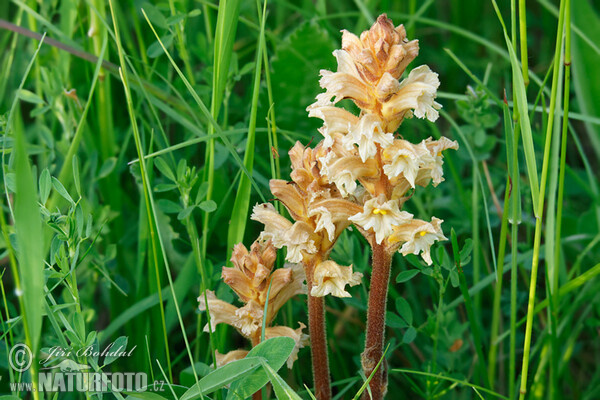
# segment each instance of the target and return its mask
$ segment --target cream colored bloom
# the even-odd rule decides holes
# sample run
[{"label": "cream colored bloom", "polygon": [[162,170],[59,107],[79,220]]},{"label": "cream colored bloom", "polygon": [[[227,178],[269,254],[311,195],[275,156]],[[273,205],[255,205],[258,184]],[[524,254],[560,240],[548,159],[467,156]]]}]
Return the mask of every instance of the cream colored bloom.
[{"label": "cream colored bloom", "polygon": [[362,274],[358,272],[352,272],[352,265],[347,267],[341,266],[331,260],[327,260],[317,265],[314,270],[313,277],[313,286],[310,294],[315,297],[322,297],[331,294],[337,297],[352,297],[345,289],[345,285],[354,286],[361,282]]},{"label": "cream colored bloom", "polygon": [[373,229],[375,233],[376,241],[379,245],[387,237],[392,234],[394,226],[401,225],[411,220],[413,216],[409,213],[404,211],[400,211],[398,205],[398,200],[390,200],[386,201],[385,196],[381,195],[379,197],[368,200],[364,205],[363,212],[350,217],[349,220],[360,226],[365,230]]},{"label": "cream colored bloom", "polygon": [[293,263],[298,263],[302,261],[303,256],[302,252],[304,251],[309,254],[314,254],[317,250],[315,246],[314,240],[310,238],[310,237],[313,232],[311,227],[306,222],[296,222],[285,234],[285,245],[287,248],[286,260]]},{"label": "cream colored bloom", "polygon": [[429,138],[425,141],[426,145],[429,150],[432,157],[429,167],[431,170],[430,174],[433,182],[433,186],[436,186],[444,180],[443,175],[443,156],[442,152],[447,149],[452,149],[457,150],[459,146],[457,142],[444,137],[439,138],[441,139],[435,141]]},{"label": "cream colored bloom", "polygon": [[319,106],[313,104],[306,109],[309,111],[309,117],[316,117],[322,119],[324,122],[323,127],[318,130],[320,131],[325,138],[322,145],[326,148],[330,148],[333,146],[335,138],[335,134],[339,133],[344,135],[348,133],[352,127],[358,122],[358,118],[344,109],[332,106]]},{"label": "cream colored bloom", "polygon": [[409,223],[399,227],[391,239],[392,240],[405,242],[399,251],[405,256],[409,254],[421,255],[422,259],[430,266],[432,263],[430,252],[431,245],[437,241],[443,240],[447,240],[441,229],[441,223],[444,221],[433,216],[431,222],[419,220],[413,220]]},{"label": "cream colored bloom", "polygon": [[[199,307],[199,311],[207,311],[207,306],[206,302],[208,299],[208,307],[210,315],[210,329],[213,333],[216,329],[216,326],[221,323],[225,323],[232,326],[235,326],[236,320],[236,315],[237,307],[233,306],[233,305],[218,299],[213,291],[207,290],[206,293],[206,300],[204,294],[202,294],[198,297]],[[209,331],[209,325],[207,324],[204,328],[205,333]]]},{"label": "cream colored bloom", "polygon": [[265,329],[265,339],[270,339],[274,337],[280,337],[284,336],[292,338],[295,342],[295,347],[290,355],[287,360],[287,365],[290,370],[293,366],[293,364],[298,358],[298,353],[299,349],[304,347],[309,344],[309,335],[303,333],[302,330],[307,327],[303,323],[299,322],[299,328],[295,330],[291,328],[283,326],[270,327]]},{"label": "cream colored bloom", "polygon": [[348,151],[354,149],[354,144],[358,144],[358,151],[363,164],[368,159],[375,156],[377,152],[377,144],[384,148],[392,144],[394,138],[392,133],[385,133],[382,129],[381,121],[376,115],[368,113],[364,115],[360,118],[359,123],[352,126],[344,141],[344,146]]},{"label": "cream colored bloom", "polygon": [[272,240],[273,245],[278,248],[281,248],[286,245],[286,239],[284,235],[292,226],[292,223],[277,212],[272,204],[268,203],[261,204],[257,204],[253,207],[253,211],[251,215],[251,219],[260,222],[265,225],[265,229],[261,234],[261,239],[266,240]]},{"label": "cream colored bloom", "polygon": [[369,88],[363,81],[358,71],[350,54],[343,50],[335,50],[333,53],[337,60],[338,65],[337,72],[333,72],[325,70],[320,71],[321,75],[320,84],[322,88],[326,89],[325,95],[317,99],[317,105],[326,104],[331,101],[334,104],[345,98],[352,98],[360,108],[373,105],[374,99],[369,94]]},{"label": "cream colored bloom", "polygon": [[394,178],[402,174],[406,180],[410,183],[411,187],[415,188],[415,183],[420,167],[429,164],[434,161],[424,141],[416,145],[401,139],[396,139],[393,144],[384,150],[383,158],[386,163],[383,168],[386,175],[390,178]]},{"label": "cream colored bloom", "polygon": [[327,165],[328,179],[335,184],[343,197],[346,197],[353,194],[357,187],[356,180],[362,177],[371,177],[377,175],[377,171],[375,161],[374,159],[369,159],[364,164],[358,156],[343,156],[345,157],[334,158],[334,161]]},{"label": "cream colored bloom", "polygon": [[327,208],[323,207],[317,207],[309,211],[309,217],[315,217],[316,225],[315,232],[319,232],[325,230],[327,233],[329,240],[332,241],[335,239],[336,228],[333,222],[331,212]]},{"label": "cream colored bloom", "polygon": [[235,314],[237,318],[235,321],[233,326],[237,328],[245,337],[251,337],[256,334],[262,325],[264,311],[263,306],[252,300],[244,306],[236,310]]},{"label": "cream colored bloom", "polygon": [[435,122],[439,116],[438,110],[442,107],[439,103],[435,102],[436,93],[440,83],[437,73],[432,72],[428,66],[424,65],[412,70],[407,78],[401,82],[399,91],[391,97],[383,106],[382,111],[383,117],[389,120],[398,119],[400,123],[402,118],[414,115],[418,118],[426,118],[432,122]]}]

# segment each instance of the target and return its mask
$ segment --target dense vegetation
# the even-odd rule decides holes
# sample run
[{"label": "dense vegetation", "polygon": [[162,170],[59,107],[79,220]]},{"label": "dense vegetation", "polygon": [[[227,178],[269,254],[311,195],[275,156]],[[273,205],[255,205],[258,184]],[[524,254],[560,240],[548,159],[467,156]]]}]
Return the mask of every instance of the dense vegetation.
[{"label": "dense vegetation", "polygon": [[[359,34],[385,12],[397,24],[404,24],[409,39],[419,39],[420,53],[408,70],[425,63],[440,76],[437,101],[443,105],[436,123],[414,119],[404,121],[398,133],[411,142],[444,136],[457,141],[460,149],[445,154],[445,182],[434,190],[416,190],[404,209],[421,218],[441,217],[447,239],[433,245],[431,267],[414,255],[394,257],[388,301],[386,351],[389,398],[518,398],[539,399],[600,399],[600,279],[600,203],[598,174],[600,149],[600,47],[600,17],[589,0],[490,1],[271,1],[162,0],[158,2],[93,0],[0,1],[0,127],[2,146],[1,214],[2,288],[0,361],[1,391],[18,397],[77,398],[78,393],[32,394],[13,391],[8,382],[31,382],[31,374],[62,360],[41,364],[54,347],[103,349],[111,343],[122,343],[132,354],[118,358],[80,357],[74,361],[107,371],[146,372],[149,382],[166,381],[161,397],[177,398],[212,371],[213,350],[251,349],[250,343],[229,326],[219,325],[213,334],[203,331],[207,314],[198,310],[198,297],[208,288],[220,299],[240,306],[236,295],[220,278],[237,242],[249,247],[264,227],[250,218],[253,204],[274,200],[268,186],[271,178],[290,179],[289,149],[298,141],[313,147],[321,140],[321,119],[309,118],[306,109],[320,92],[318,71],[337,69],[332,50],[340,48],[341,28]],[[353,398],[364,384],[360,359],[364,344],[371,259],[370,246],[356,229],[347,229],[337,241],[330,258],[364,274],[362,284],[347,289],[352,298],[325,297],[331,378],[334,398]],[[290,343],[275,339],[252,352],[260,357],[212,375],[202,385],[214,384],[213,398],[225,398],[243,386],[257,390],[271,380],[262,397],[311,396],[313,382],[310,347],[301,348],[292,369],[283,366]],[[297,295],[280,309],[275,324],[293,328],[308,321],[306,295]],[[25,342],[36,356],[34,368],[20,375],[9,362],[12,347]],[[345,99],[342,105],[356,113],[354,105]],[[282,251],[275,265],[285,266]],[[125,398],[126,394],[110,393],[103,396]],[[187,394],[201,399],[199,388]]]}]

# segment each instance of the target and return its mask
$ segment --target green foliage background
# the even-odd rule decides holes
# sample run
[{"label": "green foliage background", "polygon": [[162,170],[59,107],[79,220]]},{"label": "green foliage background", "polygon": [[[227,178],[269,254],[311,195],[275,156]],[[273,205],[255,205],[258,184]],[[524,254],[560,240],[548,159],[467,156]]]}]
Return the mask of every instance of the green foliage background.
[{"label": "green foliage background", "polygon": [[[426,63],[441,76],[439,99],[444,111],[436,123],[408,120],[398,132],[411,142],[443,135],[459,141],[460,151],[446,155],[444,184],[417,191],[407,210],[421,218],[442,217],[446,236],[456,231],[456,255],[449,240],[434,247],[435,266],[427,267],[415,257],[395,257],[388,312],[390,398],[472,399],[508,396],[519,384],[534,244],[535,218],[522,141],[518,149],[518,212],[507,202],[512,154],[513,111],[513,75],[502,28],[490,1],[289,1],[269,1],[263,19],[263,3],[207,0],[115,1],[93,0],[8,0],[0,3],[0,112],[2,151],[2,332],[0,347],[0,390],[10,393],[8,382],[32,379],[14,374],[7,361],[11,346],[25,341],[43,353],[56,346],[101,348],[123,336],[136,350],[131,357],[112,361],[106,370],[147,372],[156,380],[169,380],[178,396],[210,371],[211,347],[223,352],[249,346],[232,328],[220,327],[212,337],[201,331],[207,318],[197,312],[197,299],[203,287],[215,290],[220,299],[235,302],[233,293],[219,278],[237,238],[249,246],[262,227],[248,219],[250,206],[269,199],[268,179],[289,177],[288,151],[298,139],[304,144],[319,142],[321,120],[309,119],[305,109],[319,92],[319,69],[336,69],[332,51],[340,46],[340,28],[359,34],[383,11],[420,41],[420,54],[409,68]],[[599,399],[600,395],[600,301],[600,246],[600,204],[598,181],[600,146],[600,49],[597,44],[600,22],[597,5],[586,0],[572,0],[572,75],[563,203],[556,201],[560,185],[560,141],[563,88],[550,92],[559,4],[546,0],[529,1],[527,5],[527,39],[530,82],[527,89],[535,160],[541,173],[547,123],[555,117],[553,141],[549,143],[548,177],[537,292],[527,398]],[[326,298],[331,368],[336,398],[352,398],[362,385],[359,357],[364,337],[369,260],[368,247],[357,232],[345,232],[332,258],[365,274],[364,284],[351,289],[352,299]],[[249,360],[238,368],[249,380],[260,370],[283,399],[287,389],[306,399],[312,381],[309,348],[304,348],[292,370],[280,369],[284,355]],[[290,327],[306,321],[306,298],[296,297],[280,313],[276,322]],[[513,218],[502,228],[502,214],[521,215],[517,237],[509,237]],[[511,3],[500,2],[501,11],[511,33]],[[220,387],[226,384],[224,371],[203,381]],[[555,115],[547,115],[551,97],[558,99]],[[503,268],[503,288],[497,290],[496,270]],[[510,327],[516,328],[516,347],[509,346]],[[28,34],[46,34],[42,45]],[[101,368],[103,359],[81,360]],[[472,303],[473,318],[469,318],[464,299]],[[508,238],[500,255],[502,231]],[[469,292],[460,292],[463,277]],[[228,391],[216,389],[215,399]],[[277,372],[288,384],[278,383]],[[518,319],[511,323],[511,308]]]}]

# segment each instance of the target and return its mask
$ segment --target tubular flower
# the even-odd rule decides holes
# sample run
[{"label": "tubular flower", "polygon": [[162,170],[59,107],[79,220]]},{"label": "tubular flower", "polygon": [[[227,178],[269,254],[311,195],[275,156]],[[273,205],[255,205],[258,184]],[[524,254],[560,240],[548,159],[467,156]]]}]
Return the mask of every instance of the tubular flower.
[{"label": "tubular flower", "polygon": [[317,265],[314,270],[314,283],[310,295],[317,297],[322,297],[331,294],[337,297],[352,297],[345,289],[345,285],[354,286],[361,283],[362,273],[352,271],[352,266],[344,267],[339,265],[333,261],[327,260]]},{"label": "tubular flower", "polygon": [[431,222],[419,220],[413,220],[406,224],[400,226],[396,228],[390,240],[403,243],[400,252],[404,255],[413,254],[420,255],[427,264],[431,266],[432,262],[430,252],[430,248],[433,243],[440,240],[447,240],[441,229],[441,223],[444,221],[433,216]]},{"label": "tubular flower", "polygon": [[[293,265],[287,265],[283,268],[273,270],[276,257],[276,248],[271,240],[259,239],[252,244],[249,252],[241,242],[234,247],[231,260],[234,267],[223,267],[222,276],[225,283],[232,288],[244,305],[240,308],[218,299],[212,291],[208,290],[198,298],[200,311],[210,310],[210,325],[205,326],[204,331],[215,331],[217,324],[224,323],[233,327],[254,344],[260,342],[261,328],[264,322],[268,327],[282,306],[295,295],[307,293],[304,283],[305,277],[303,269]],[[242,357],[246,354],[241,350],[222,355],[217,361],[218,366]],[[304,326],[302,324],[296,332],[299,336]],[[268,302],[266,316],[264,311],[268,296]]]},{"label": "tubular flower", "polygon": [[349,219],[366,231],[371,229],[374,231],[377,243],[381,244],[384,239],[392,234],[394,227],[406,223],[412,219],[412,214],[398,209],[398,200],[391,200],[385,201],[385,196],[382,195],[376,198],[373,198],[365,202],[363,212],[353,216]]}]

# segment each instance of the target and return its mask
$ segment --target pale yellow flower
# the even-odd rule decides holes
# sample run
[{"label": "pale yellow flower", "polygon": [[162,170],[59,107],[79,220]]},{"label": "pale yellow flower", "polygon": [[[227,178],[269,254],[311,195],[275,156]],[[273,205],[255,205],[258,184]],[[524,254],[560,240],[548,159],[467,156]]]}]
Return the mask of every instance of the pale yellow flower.
[{"label": "pale yellow flower", "polygon": [[396,139],[393,144],[384,150],[383,157],[385,164],[383,168],[386,175],[390,178],[397,178],[401,173],[409,183],[411,187],[415,188],[415,182],[420,168],[425,165],[433,163],[433,159],[424,141],[416,145],[402,139]]},{"label": "pale yellow flower", "polygon": [[401,82],[399,90],[383,105],[382,111],[383,117],[387,120],[397,120],[399,124],[404,117],[410,117],[413,115],[419,118],[426,118],[432,122],[435,122],[439,116],[438,110],[442,107],[439,103],[435,102],[436,93],[440,83],[437,73],[432,72],[428,66],[423,65],[412,70],[407,78]]},{"label": "pale yellow flower", "polygon": [[358,152],[363,163],[377,154],[377,143],[382,149],[392,144],[394,139],[393,134],[383,132],[381,121],[376,115],[368,113],[363,115],[360,119],[358,124],[353,125],[350,130],[348,135],[344,138],[344,147],[349,150],[354,149],[354,144],[358,145]]},{"label": "pale yellow flower", "polygon": [[441,223],[444,221],[433,216],[431,222],[414,219],[408,223],[400,226],[396,228],[394,233],[389,241],[400,242],[404,242],[400,250],[403,255],[413,254],[418,255],[420,254],[423,259],[428,265],[432,264],[430,249],[433,243],[442,240],[447,240],[441,229]]},{"label": "pale yellow flower", "polygon": [[355,286],[361,282],[362,274],[358,272],[352,272],[352,265],[347,267],[339,265],[333,261],[328,260],[320,263],[315,267],[313,277],[313,286],[310,294],[315,297],[322,297],[331,294],[337,297],[352,297],[345,289],[346,285]]},{"label": "pale yellow flower", "polygon": [[443,151],[449,149],[457,150],[459,146],[457,142],[444,137],[439,138],[441,139],[435,141],[429,138],[425,141],[425,143],[431,154],[432,158],[431,162],[428,166],[433,183],[433,187],[444,181],[443,174]]},{"label": "pale yellow flower", "polygon": [[277,212],[272,204],[268,203],[261,204],[257,204],[253,207],[253,211],[251,215],[251,219],[262,223],[265,227],[264,231],[261,234],[261,239],[268,240],[270,239],[275,247],[280,248],[286,245],[285,231],[286,232],[291,229],[292,223]]},{"label": "pale yellow flower", "polygon": [[400,211],[398,205],[398,200],[386,200],[384,195],[382,195],[376,198],[373,198],[365,202],[363,212],[350,217],[349,220],[360,226],[366,231],[373,229],[377,243],[381,244],[384,239],[391,235],[395,226],[404,224],[412,219],[412,214],[404,211]]},{"label": "pale yellow flower", "polygon": [[309,211],[309,217],[315,217],[316,225],[315,232],[319,232],[323,230],[327,232],[328,237],[330,241],[334,241],[335,239],[336,228],[332,218],[331,212],[327,208],[323,207],[316,207]]},{"label": "pale yellow flower", "polygon": [[233,305],[218,299],[213,291],[207,290],[206,293],[206,299],[203,293],[198,297],[199,307],[199,311],[206,311],[207,307],[206,301],[207,299],[208,301],[208,308],[210,311],[211,320],[210,321],[210,329],[208,323],[204,328],[205,333],[209,331],[215,332],[217,325],[221,323],[227,324],[231,326],[236,326],[237,322],[237,318],[236,314],[237,308]]}]

